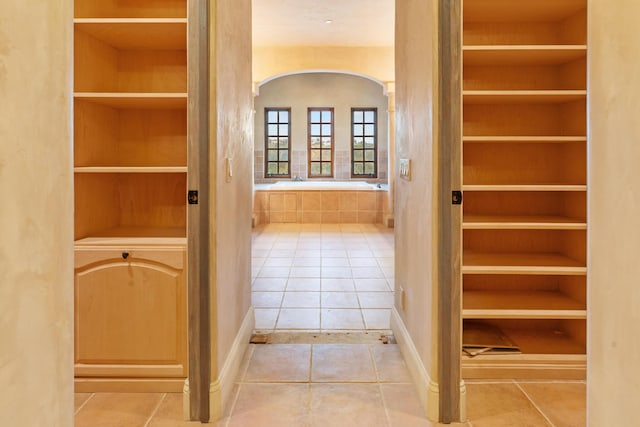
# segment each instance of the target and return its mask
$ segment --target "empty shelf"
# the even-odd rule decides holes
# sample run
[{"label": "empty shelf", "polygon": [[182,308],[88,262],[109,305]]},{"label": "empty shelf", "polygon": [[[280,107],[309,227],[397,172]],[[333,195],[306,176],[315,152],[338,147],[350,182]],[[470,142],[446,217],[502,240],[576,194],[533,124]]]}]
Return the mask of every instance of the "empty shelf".
[{"label": "empty shelf", "polygon": [[586,136],[463,136],[463,143],[586,143]]},{"label": "empty shelf", "polygon": [[586,99],[586,90],[485,90],[465,90],[463,93],[463,104],[523,104],[546,103],[562,103],[582,100]]},{"label": "empty shelf", "polygon": [[77,92],[73,95],[75,99],[80,99],[115,108],[122,109],[186,109],[187,103],[187,93],[131,93],[97,92]]},{"label": "empty shelf", "polygon": [[587,191],[587,185],[574,185],[560,184],[556,185],[552,184],[538,185],[495,185],[491,184],[489,185],[463,185],[463,191],[514,191],[512,192],[521,191],[534,191],[538,192],[543,191],[547,192],[560,191]]},{"label": "empty shelf", "polygon": [[520,66],[539,65],[557,65],[566,63],[575,60],[586,57],[587,48],[586,45],[504,45],[497,46],[492,45],[463,46],[463,62],[465,66],[499,66],[516,65]]},{"label": "empty shelf", "polygon": [[75,28],[115,48],[125,50],[185,50],[187,43],[187,18],[106,18],[102,19],[88,18],[78,18],[74,20]]},{"label": "empty shelf", "polygon": [[541,291],[464,291],[463,296],[463,319],[586,319],[586,309],[584,305],[559,292]]},{"label": "empty shelf", "polygon": [[539,229],[562,230],[586,230],[587,226],[585,220],[566,217],[552,216],[493,216],[471,215],[465,215],[463,219],[463,229]]},{"label": "empty shelf", "polygon": [[87,167],[75,167],[73,172],[80,173],[187,173],[187,166],[89,166]]},{"label": "empty shelf", "polygon": [[464,251],[463,258],[462,274],[533,274],[582,275],[586,274],[586,266],[575,260],[561,254],[553,253],[476,253],[469,251]]}]

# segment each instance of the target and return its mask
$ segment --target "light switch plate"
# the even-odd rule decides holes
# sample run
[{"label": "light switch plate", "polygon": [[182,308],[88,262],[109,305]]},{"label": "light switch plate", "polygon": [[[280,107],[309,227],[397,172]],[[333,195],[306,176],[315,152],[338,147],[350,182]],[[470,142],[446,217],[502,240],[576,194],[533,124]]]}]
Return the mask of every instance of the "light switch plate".
[{"label": "light switch plate", "polygon": [[400,159],[399,162],[399,167],[400,177],[403,179],[407,180],[411,180],[411,163],[410,159]]},{"label": "light switch plate", "polygon": [[232,158],[226,158],[225,161],[225,181],[227,182],[231,182],[233,175],[233,162]]}]

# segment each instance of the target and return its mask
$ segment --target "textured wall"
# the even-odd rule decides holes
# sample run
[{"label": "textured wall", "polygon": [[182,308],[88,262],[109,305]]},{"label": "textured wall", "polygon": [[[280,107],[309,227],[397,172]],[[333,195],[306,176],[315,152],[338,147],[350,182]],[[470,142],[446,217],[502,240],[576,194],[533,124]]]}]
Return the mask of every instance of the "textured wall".
[{"label": "textured wall", "polygon": [[253,48],[253,82],[260,82],[277,75],[305,70],[328,70],[352,72],[363,74],[384,82],[395,81],[394,62],[394,47],[379,47],[307,46],[275,47],[257,46]]},{"label": "textured wall", "polygon": [[395,177],[395,192],[396,290],[404,287],[406,306],[402,309],[400,299],[400,292],[396,292],[396,307],[417,349],[425,367],[432,380],[437,381],[435,369],[437,362],[434,356],[437,346],[435,333],[436,327],[437,285],[435,281],[437,222],[436,212],[437,160],[434,143],[436,136],[434,120],[437,82],[435,49],[436,15],[435,2],[431,0],[396,0],[396,153],[396,166],[399,159],[410,159],[412,167],[412,181],[400,179],[397,171]]},{"label": "textured wall", "polygon": [[638,243],[640,239],[640,124],[637,117],[640,110],[640,34],[637,29],[640,22],[640,3],[636,0],[621,0],[613,3],[605,0],[590,0],[589,5],[589,62],[590,118],[589,141],[589,321],[588,352],[588,419],[591,426],[621,426],[636,424],[640,389],[640,271]]},{"label": "textured wall", "polygon": [[264,179],[264,107],[291,107],[291,166],[292,176],[308,177],[307,138],[307,107],[334,107],[334,178],[338,180],[351,180],[350,164],[351,114],[351,107],[376,107],[378,111],[378,180],[366,179],[371,182],[387,182],[388,158],[388,101],[380,84],[368,79],[352,75],[332,73],[305,73],[291,75],[275,79],[261,86],[254,102],[255,110],[255,148],[254,177],[257,182],[279,181],[283,178]]},{"label": "textured wall", "polygon": [[45,2],[34,0],[1,0],[0,5],[0,426],[53,426],[67,427],[73,425],[73,200],[71,127],[73,2],[68,0]]},{"label": "textured wall", "polygon": [[[215,184],[212,188],[214,232],[212,236],[215,260],[211,270],[216,272],[212,315],[216,316],[213,341],[217,351],[212,372],[214,379],[222,367],[251,304],[250,286],[252,192],[253,116],[252,107],[251,60],[251,33],[246,30],[251,20],[251,0],[218,0],[211,3],[215,9],[215,23],[212,27],[215,33],[212,38],[212,48],[214,52],[211,56],[213,101],[211,123],[218,124],[212,126],[211,173],[215,175]],[[233,177],[229,181],[226,177],[225,161],[228,157],[233,161]]]}]

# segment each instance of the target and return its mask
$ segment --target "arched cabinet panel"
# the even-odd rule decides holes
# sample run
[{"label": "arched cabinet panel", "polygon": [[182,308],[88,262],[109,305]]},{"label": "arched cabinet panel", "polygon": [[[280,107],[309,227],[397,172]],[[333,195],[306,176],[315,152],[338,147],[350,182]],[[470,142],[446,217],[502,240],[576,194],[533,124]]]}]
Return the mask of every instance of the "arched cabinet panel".
[{"label": "arched cabinet panel", "polygon": [[160,250],[145,248],[135,250],[110,248],[76,248],[75,296],[75,371],[77,377],[168,378],[185,378],[187,374],[186,302],[186,287],[184,270],[185,250],[180,248]]}]

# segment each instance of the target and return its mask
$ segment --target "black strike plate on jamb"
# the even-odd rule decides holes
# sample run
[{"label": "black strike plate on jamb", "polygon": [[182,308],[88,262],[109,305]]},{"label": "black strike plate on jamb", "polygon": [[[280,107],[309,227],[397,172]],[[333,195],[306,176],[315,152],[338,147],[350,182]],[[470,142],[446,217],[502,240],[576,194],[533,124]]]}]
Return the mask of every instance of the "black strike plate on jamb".
[{"label": "black strike plate on jamb", "polygon": [[188,204],[192,205],[194,204],[198,204],[198,191],[196,190],[189,190],[188,193]]},{"label": "black strike plate on jamb", "polygon": [[454,191],[452,191],[452,204],[455,205],[461,205],[462,203],[462,191],[456,190]]}]

